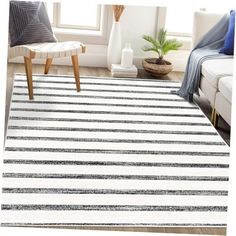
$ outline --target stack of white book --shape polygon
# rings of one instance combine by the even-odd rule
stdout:
[[[120,66],[122,65],[120,64],[112,64],[111,68],[111,72],[113,77],[137,77],[138,71],[138,70],[135,65],[132,65],[132,66],[128,68]]]

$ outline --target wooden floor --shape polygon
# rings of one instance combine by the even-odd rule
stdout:
[[[173,233],[193,234],[220,235],[226,235],[226,228],[208,228],[198,227],[194,228],[174,227],[95,227],[91,228],[87,227],[81,227],[78,229],[109,230],[125,231],[148,232]],[[12,91],[13,79],[15,73],[25,73],[23,64],[12,64],[12,63],[8,65],[7,87],[6,100],[6,125],[9,112],[10,100]],[[103,68],[80,67],[80,76],[96,76],[109,77],[110,73],[107,69]],[[69,66],[52,66],[50,69],[49,74],[66,75],[73,75],[73,68]],[[230,127],[220,118],[218,131],[227,143],[229,143],[230,137]],[[196,98],[196,101],[200,107],[204,112],[208,118],[210,118],[211,108],[206,100],[203,95],[199,97],[201,98]],[[179,72],[172,72],[162,79],[166,79],[178,81],[182,81],[183,73]],[[39,74],[43,73],[44,69],[42,65],[33,65],[33,73]],[[144,78],[154,78],[145,72],[146,71],[141,70],[139,72],[139,77]]]

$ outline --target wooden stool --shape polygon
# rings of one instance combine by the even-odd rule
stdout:
[[[85,53],[86,48],[81,42],[73,41],[66,41],[68,42],[45,43],[39,43],[16,46],[9,49],[9,57],[14,57],[23,56],[24,58],[25,69],[27,78],[28,91],[29,95],[29,99],[33,99],[33,91],[32,68],[32,59],[37,58],[41,58],[46,59],[45,69],[44,70],[44,74],[47,74],[54,58],[71,57],[72,63],[73,65],[76,88],[79,93],[80,89],[80,83],[79,66],[78,57],[79,53]]]

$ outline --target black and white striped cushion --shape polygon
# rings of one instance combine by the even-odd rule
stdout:
[[[57,41],[52,30],[46,8],[44,2],[17,1],[10,1],[9,30],[11,43],[10,46],[12,47],[17,45],[21,45],[34,43],[53,42]]]

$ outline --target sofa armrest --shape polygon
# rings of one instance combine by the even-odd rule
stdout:
[[[194,48],[196,45],[207,32],[221,19],[223,15],[221,14],[211,13],[202,11],[198,11],[194,13],[193,25],[192,40],[192,47]]]

